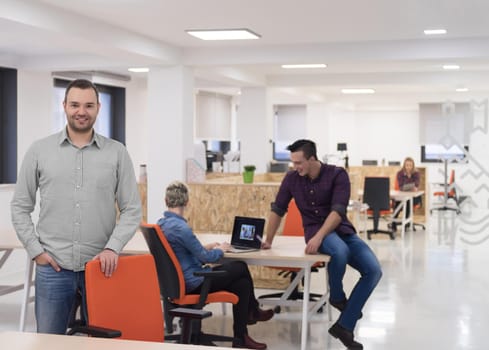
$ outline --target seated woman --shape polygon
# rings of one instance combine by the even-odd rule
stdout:
[[[402,169],[397,172],[396,177],[397,189],[401,191],[418,191],[419,186],[420,182],[420,173],[416,170],[414,160],[410,157],[406,157],[403,163]],[[413,206],[421,204],[421,197],[415,197],[413,201]],[[409,217],[410,213],[409,211],[409,207],[406,207],[406,217]],[[397,224],[393,223],[392,228],[395,232],[396,228],[396,225]],[[396,201],[394,207],[396,207],[400,203]],[[399,213],[397,213],[395,217],[397,217]]]
[[[217,262],[222,258],[225,251],[231,247],[228,243],[214,243],[203,246],[197,238],[183,217],[185,208],[189,199],[187,186],[180,182],[176,181],[167,186],[165,199],[168,210],[164,212],[164,216],[160,219],[158,223],[173,249],[182,267],[186,288],[190,293],[199,293],[203,282],[203,277],[194,276],[195,271],[210,270],[210,266],[205,268],[204,264]],[[234,348],[266,349],[268,345],[253,340],[248,334],[247,325],[254,324],[259,321],[266,321],[272,318],[274,314],[273,310],[261,310],[254,294],[253,281],[246,263],[239,261],[233,261],[212,267],[211,269],[228,271],[228,275],[224,278],[216,278],[211,282],[210,292],[225,290],[236,294],[239,298],[238,304],[233,305],[233,322],[234,339],[232,344]]]

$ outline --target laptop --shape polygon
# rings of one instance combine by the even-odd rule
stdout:
[[[406,183],[408,184],[404,184],[401,188],[401,191],[413,191],[415,187],[415,183]]]
[[[228,252],[237,253],[259,250],[260,249],[264,230],[265,219],[248,217],[235,216],[231,240],[231,248]]]

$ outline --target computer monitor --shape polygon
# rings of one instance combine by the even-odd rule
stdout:
[[[465,145],[462,149],[459,145],[453,145],[449,147],[439,144],[427,144],[421,146],[421,162],[426,163],[438,163],[442,162],[446,160],[450,162],[467,162],[467,158],[466,156],[469,150],[469,146]]]
[[[291,143],[289,142],[284,142],[277,141],[273,142],[273,159],[277,161],[285,161],[289,162],[290,160],[290,152],[291,151],[287,150],[287,146]]]

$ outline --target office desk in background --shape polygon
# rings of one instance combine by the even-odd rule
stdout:
[[[405,230],[407,226],[412,229],[414,221],[414,210],[413,206],[414,198],[424,195],[425,191],[408,191],[390,190],[389,194],[391,199],[400,202],[393,210],[392,217],[392,221],[397,223],[397,224],[401,225],[401,237],[404,238]],[[359,198],[363,198],[363,189],[357,191]],[[399,219],[393,217],[402,212],[402,217]],[[409,208],[409,216],[406,216],[406,208]]]
[[[205,350],[229,350],[229,348],[221,347],[168,343],[149,342],[141,341],[114,339],[109,339],[81,336],[56,335],[24,332],[0,332],[0,344],[4,344],[5,348],[10,347],[16,350],[86,350],[90,349],[105,350],[182,350],[186,349]]]
[[[401,237],[404,238],[404,235],[406,226],[412,229],[414,222],[414,210],[413,205],[414,199],[423,195],[425,191],[401,191],[391,190],[390,193],[390,197],[400,203],[394,208],[393,217],[402,211],[402,219],[392,219],[397,223],[401,224]],[[406,216],[406,209],[409,208],[409,216]]]
[[[19,330],[22,331],[25,329],[25,319],[27,312],[27,304],[32,300],[30,297],[30,288],[34,285],[33,276],[34,263],[27,254],[26,259],[26,268],[24,282],[21,284],[16,285],[0,286],[0,296],[8,294],[23,289],[23,294],[22,298],[20,319],[19,326]],[[0,260],[0,269],[15,249],[24,249],[23,245],[18,239],[16,234],[13,228],[9,229],[0,229],[0,250],[3,254]]]

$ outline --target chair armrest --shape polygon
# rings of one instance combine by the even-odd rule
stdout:
[[[113,329],[100,327],[90,326],[76,326],[71,329],[69,334],[73,334],[78,333],[86,334],[94,337],[105,338],[116,338],[121,336],[122,335],[121,331]]]
[[[196,271],[198,272],[194,272],[194,276],[200,276],[204,277],[204,280],[201,289],[200,293],[199,302],[197,306],[198,309],[202,309],[204,306],[208,296],[210,288],[211,280],[214,278],[222,277],[226,277],[229,273],[226,271]]]
[[[212,316],[212,312],[207,310],[198,309],[184,308],[180,307],[178,308],[172,309],[168,311],[171,316],[177,317],[195,319],[203,319]]]

